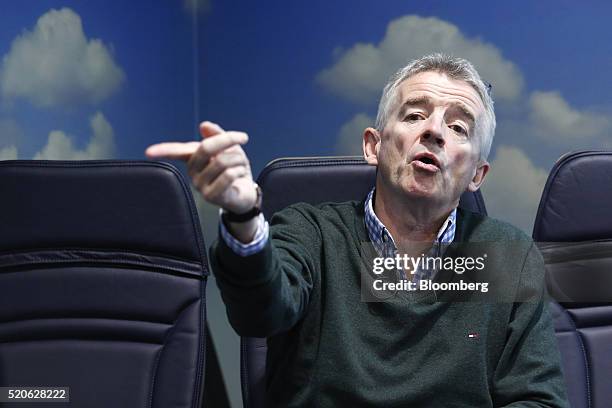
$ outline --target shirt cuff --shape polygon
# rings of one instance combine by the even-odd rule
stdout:
[[[252,241],[248,243],[243,243],[236,239],[227,229],[221,217],[223,213],[223,209],[220,209],[219,216],[220,214],[220,234],[223,240],[232,251],[237,255],[244,257],[252,255],[262,251],[266,244],[269,236],[269,225],[262,213],[257,216],[257,229],[254,237]]]

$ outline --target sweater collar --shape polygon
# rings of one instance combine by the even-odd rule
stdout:
[[[374,247],[379,255],[386,254],[385,247],[390,246],[396,251],[395,241],[388,230],[376,215],[373,209],[373,204],[375,192],[375,186],[369,193],[365,201],[364,208],[364,217],[365,225],[368,236]],[[457,214],[457,208],[454,208],[449,215],[437,233],[437,237],[435,242],[443,244],[451,244],[455,238]]]

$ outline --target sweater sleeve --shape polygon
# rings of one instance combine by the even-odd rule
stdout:
[[[505,345],[499,361],[494,373],[492,395],[494,406],[499,407],[569,407],[566,394],[560,361],[560,356],[545,295],[544,274],[544,263],[541,255],[535,244],[532,243],[524,262],[517,294],[517,302],[513,304],[513,308],[508,326]]]
[[[270,237],[261,251],[243,257],[236,254],[223,239],[218,239],[211,249],[211,262],[226,309],[230,323],[240,336],[267,337],[290,329],[303,317],[307,309],[314,280],[319,272],[321,238],[320,231],[310,216],[298,206],[292,206],[274,215],[271,220]]]

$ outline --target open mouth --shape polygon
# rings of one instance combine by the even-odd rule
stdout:
[[[428,157],[424,157],[417,159],[417,160],[426,164],[430,164],[435,165],[435,164],[434,160]]]
[[[425,152],[426,153],[420,153],[415,156],[412,162],[418,168],[432,172],[436,172],[440,170],[440,163],[438,159],[433,154]]]

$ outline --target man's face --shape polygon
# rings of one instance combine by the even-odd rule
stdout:
[[[447,206],[456,205],[461,194],[467,189],[474,191],[478,188],[488,168],[488,164],[479,164],[479,141],[475,134],[475,123],[484,113],[484,107],[477,92],[466,82],[448,78],[446,75],[435,72],[423,72],[412,77],[401,83],[397,90],[395,105],[375,147],[375,160],[378,167],[382,181],[389,189],[415,197],[420,197],[429,199],[438,206]],[[366,140],[366,159],[368,149]]]

